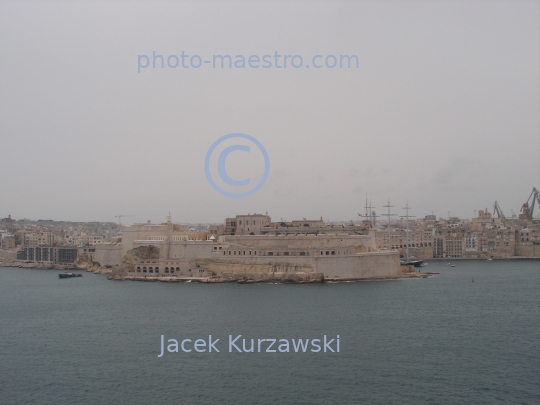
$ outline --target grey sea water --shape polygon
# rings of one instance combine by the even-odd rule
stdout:
[[[454,269],[443,263],[430,263],[427,269],[441,273],[428,279],[303,285],[174,284],[108,281],[105,276],[87,273],[81,278],[59,280],[58,271],[0,268],[0,404],[403,404],[540,404],[540,261],[459,261]],[[229,334],[252,338],[317,338],[340,335],[340,353],[229,353],[226,342]],[[167,353],[159,359],[161,334],[170,339],[220,338],[220,353]]]

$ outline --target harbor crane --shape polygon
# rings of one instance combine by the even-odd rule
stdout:
[[[528,199],[522,206],[521,211],[523,215],[526,219],[532,219],[534,211],[535,205],[536,204],[540,205],[540,193],[537,189],[533,187],[533,189]],[[531,203],[531,205],[529,205],[529,200]],[[531,201],[531,197],[532,197],[532,201]]]
[[[136,215],[127,215],[121,214],[119,215],[115,215],[116,218],[118,218],[119,224],[120,225],[122,225],[121,220],[122,217],[131,217]]]
[[[497,201],[495,201],[494,204],[494,210],[493,214],[495,214],[496,213],[500,219],[501,219],[504,223],[506,219],[504,214]]]

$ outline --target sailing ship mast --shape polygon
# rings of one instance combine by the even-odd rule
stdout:
[[[388,223],[387,227],[388,233],[388,250],[391,250],[391,216],[395,216],[395,214],[391,214],[390,208],[392,208],[394,207],[390,205],[390,201],[388,199],[388,204],[385,206],[382,207],[387,208],[388,208],[388,213],[386,214],[382,214],[383,216],[387,216],[388,218]]]
[[[409,220],[410,216],[411,218],[415,217],[408,214],[410,207],[409,208],[408,203],[407,201],[406,206],[407,207],[401,208],[406,210],[406,214],[405,216],[401,216],[401,218],[406,218],[406,261],[408,264],[409,260],[409,242],[408,238],[409,230]]]

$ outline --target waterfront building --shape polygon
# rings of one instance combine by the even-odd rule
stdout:
[[[17,251],[17,260],[25,262],[39,263],[44,265],[53,264],[69,265],[74,263],[77,257],[77,247],[73,246],[62,247],[56,246],[44,246],[28,247],[26,246]]]

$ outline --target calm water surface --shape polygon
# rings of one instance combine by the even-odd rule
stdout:
[[[59,280],[58,271],[0,268],[0,404],[386,404],[540,404],[540,261],[459,261],[453,269],[442,263],[430,263],[427,269],[441,273],[429,279],[311,285],[229,284],[207,285],[192,283],[175,284],[107,281],[106,276],[87,273],[82,278]],[[340,353],[228,353],[226,342],[229,334],[252,338],[320,338],[324,335],[340,335]],[[169,353],[160,358],[160,335],[175,339],[218,337],[220,353]]]

